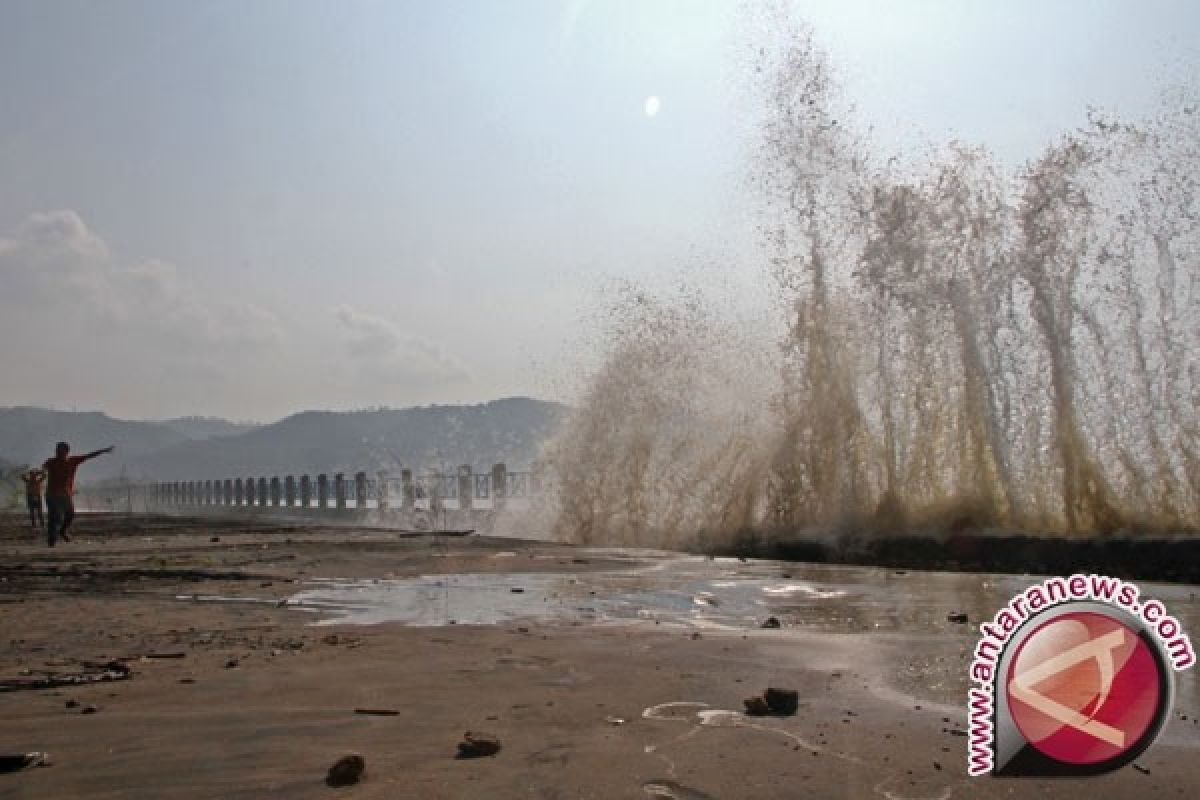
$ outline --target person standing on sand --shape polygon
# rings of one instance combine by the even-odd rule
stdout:
[[[43,484],[46,474],[43,469],[31,469],[19,476],[25,485],[25,491],[27,506],[30,515],[31,525],[34,529],[39,529],[45,525],[45,519],[43,514],[42,497]]]
[[[47,476],[46,502],[48,519],[47,532],[48,547],[55,547],[56,537],[60,537],[65,541],[70,541],[67,531],[74,517],[73,494],[75,473],[79,465],[88,460],[113,451],[114,447],[110,446],[81,456],[70,456],[69,443],[59,442],[56,446],[56,455],[44,463],[43,468]]]

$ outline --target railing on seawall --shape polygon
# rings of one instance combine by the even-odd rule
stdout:
[[[510,471],[504,463],[497,463],[488,472],[475,472],[471,465],[463,465],[451,473],[432,470],[421,473],[402,468],[396,477],[383,470],[370,477],[364,470],[348,476],[345,472],[277,476],[259,476],[162,482],[88,491],[88,504],[97,508],[134,506],[134,495],[146,511],[245,511],[258,510],[336,512],[391,511],[496,511],[527,506],[546,489],[539,469]]]

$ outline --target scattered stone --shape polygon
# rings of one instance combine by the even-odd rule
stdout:
[[[197,681],[193,678],[181,678],[178,683],[185,684],[193,684]]]
[[[0,773],[14,772],[29,768],[41,766],[51,766],[52,762],[48,753],[35,751],[26,753],[6,754],[0,754]]]
[[[968,621],[968,615],[964,612],[953,612],[947,615],[947,621],[958,624],[966,624]]]
[[[77,707],[80,705],[78,700],[74,699],[68,699],[65,703],[65,708],[72,709]]]
[[[498,738],[489,735],[467,731],[464,735],[463,741],[457,744],[458,752],[456,758],[464,759],[493,756],[499,752],[501,748]]]
[[[85,715],[89,714],[93,714],[97,713],[99,709],[93,705],[88,705],[83,708],[80,713]]]
[[[221,541],[219,540],[221,540],[219,536],[214,536],[210,537],[210,543],[216,543]]]
[[[181,659],[186,657],[186,652],[165,652],[159,653],[147,653],[142,657],[146,659]]]
[[[511,593],[524,593],[525,589],[521,587],[511,587],[510,590]]]
[[[698,632],[693,632],[690,637],[693,640],[697,640],[701,639],[701,634]]]
[[[239,665],[239,661],[236,659],[229,659],[224,666],[227,669],[237,668]]]
[[[771,713],[779,715],[789,716],[795,714],[798,708],[798,691],[790,689],[769,688],[765,691],[764,698]]]
[[[605,716],[605,722],[611,725],[620,725],[625,724],[626,720],[624,718],[613,716]]]
[[[940,771],[944,768],[942,766],[939,762],[935,761],[934,761],[932,766],[936,769],[934,770]]]
[[[371,708],[357,708],[354,710],[354,714],[384,716],[397,716],[400,714],[399,710],[393,709]]]
[[[330,634],[323,637],[321,641],[327,645],[334,646],[338,645],[341,641],[338,634]]]
[[[352,753],[339,758],[329,769],[325,781],[327,785],[336,787],[355,784],[361,779],[365,771],[365,760],[360,754]]]
[[[1143,774],[1147,775],[1152,774],[1150,770],[1138,764],[1134,763],[1132,765],[1135,770]]]
[[[764,629],[778,629],[782,627],[782,625],[779,619],[773,616],[770,616],[759,626]]]
[[[752,697],[747,698],[743,701],[746,709],[746,714],[750,716],[765,716],[770,713],[770,709],[765,699],[761,696],[756,695]]]

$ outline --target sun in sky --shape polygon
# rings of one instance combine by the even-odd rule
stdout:
[[[655,95],[651,95],[646,98],[644,104],[644,112],[647,118],[654,118],[658,113],[661,107],[661,101],[659,97]]]

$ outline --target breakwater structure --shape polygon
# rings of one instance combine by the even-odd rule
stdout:
[[[137,513],[249,515],[304,518],[422,529],[491,529],[498,513],[530,510],[534,500],[547,492],[546,481],[539,469],[510,470],[501,462],[486,471],[478,472],[470,465],[462,465],[452,472],[436,470],[422,472],[402,468],[396,476],[384,470],[369,475],[366,471],[274,476],[255,476],[142,483],[126,482],[82,488],[76,497],[80,510]]]

